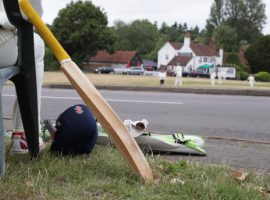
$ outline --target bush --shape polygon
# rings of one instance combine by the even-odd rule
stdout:
[[[240,79],[243,80],[247,80],[249,76],[249,75],[250,74],[245,71],[241,71],[240,75]]]
[[[270,73],[266,72],[260,72],[256,74],[255,75],[255,80],[258,81],[266,82],[270,82]]]
[[[231,53],[228,53],[227,58],[227,62],[232,64],[239,65],[240,65],[240,61],[238,53],[233,53],[235,52]]]
[[[239,65],[233,65],[236,69],[236,79],[239,80],[247,80],[247,79],[249,75],[249,70],[248,66],[241,64]]]
[[[56,59],[51,51],[47,48],[45,49],[44,62],[44,71],[59,71],[60,69],[60,65],[58,61]]]

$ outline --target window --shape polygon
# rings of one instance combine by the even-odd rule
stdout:
[[[203,62],[207,62],[207,57],[204,57],[203,60]]]
[[[176,54],[179,56],[185,56],[192,57],[192,53],[186,52],[180,52]]]
[[[169,55],[167,54],[166,53],[165,59],[168,60],[169,59]]]

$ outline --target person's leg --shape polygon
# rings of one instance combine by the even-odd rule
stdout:
[[[178,84],[178,80],[179,82],[177,75],[175,78],[175,86],[179,85]]]
[[[17,61],[18,56],[17,45],[17,37],[14,37],[4,43],[0,44],[0,67],[5,67],[15,65]]]
[[[41,101],[41,93],[43,77],[44,65],[44,54],[45,48],[43,40],[41,39],[39,35],[35,34],[34,35],[34,45],[35,57],[36,73],[37,93],[38,106],[38,110],[39,116],[38,115],[39,123],[41,119],[40,117]],[[23,126],[21,118],[20,110],[19,109],[18,100],[16,99],[14,104],[13,111],[13,126],[15,130],[23,130]],[[41,129],[40,127],[40,123],[39,124],[39,130]]]

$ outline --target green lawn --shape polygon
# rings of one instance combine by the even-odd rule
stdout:
[[[237,180],[231,175],[232,170],[225,166],[211,165],[203,165],[199,163],[188,161],[169,162],[159,155],[147,155],[147,159],[154,172],[155,180],[153,183],[145,183],[137,176],[136,176],[116,149],[110,146],[96,146],[90,156],[64,157],[50,154],[48,149],[43,153],[39,161],[30,161],[27,155],[7,155],[7,167],[6,174],[0,185],[0,199],[7,200],[21,199],[25,200],[40,199],[46,199],[50,200],[57,199],[61,200],[66,199],[74,199],[78,200],[87,199],[139,199],[143,200],[150,199],[188,199],[200,199],[204,200],[213,199],[229,199],[233,200],[246,199],[265,199],[270,198],[268,192],[260,192],[260,187],[265,188],[269,187],[270,179],[270,175],[256,174],[250,171],[245,180],[241,181]]]
[[[128,86],[149,87],[160,87],[159,82],[159,78],[151,76],[131,76],[127,75],[107,74],[102,74],[84,73],[94,85],[99,86],[106,86],[110,85],[115,86]],[[246,90],[250,89],[248,81],[241,81],[229,80],[223,81],[221,85],[217,84],[213,87],[212,87],[209,79],[203,78],[183,78],[183,84],[182,88],[209,88],[232,89],[241,89]],[[44,84],[70,84],[65,76],[62,72],[45,72],[44,80]],[[270,83],[257,82],[254,89],[261,90],[270,90]],[[165,81],[165,85],[161,87],[169,88],[174,88],[174,77],[167,77]]]

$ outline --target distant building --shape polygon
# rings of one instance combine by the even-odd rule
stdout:
[[[105,51],[98,51],[96,55],[92,57],[89,58],[88,61],[83,63],[84,68],[92,69],[95,68],[103,66],[109,66],[115,68],[128,68],[132,66],[141,66],[142,62],[141,58],[138,55],[136,51],[115,51],[115,52],[111,54]]]
[[[165,43],[163,47],[158,51],[158,68],[162,66],[166,66],[169,71],[174,71],[174,68],[179,65],[183,67],[185,71],[191,71],[197,69],[199,66],[207,64],[208,65],[222,65],[223,61],[223,49],[220,49],[218,53],[216,50],[216,45],[214,40],[212,39],[209,45],[196,44],[191,42],[190,36],[189,32],[187,32],[184,39],[184,43],[175,43],[169,42]]]

